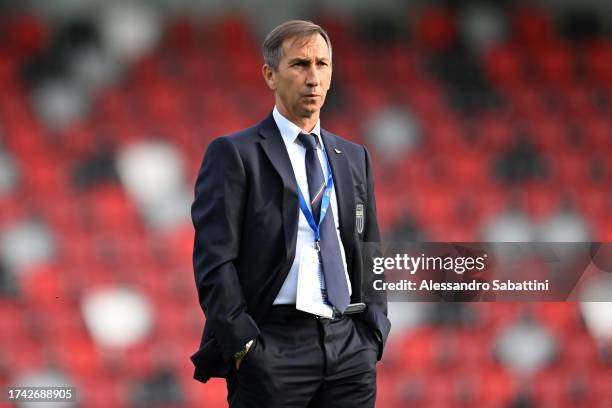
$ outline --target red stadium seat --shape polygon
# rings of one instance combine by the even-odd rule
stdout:
[[[40,264],[29,267],[22,276],[19,283],[21,292],[28,305],[38,307],[38,311],[41,312],[58,304],[66,304],[72,302],[68,295],[64,281],[65,279],[61,271],[53,263],[48,264]]]
[[[546,326],[547,329],[552,330],[557,337],[563,338],[566,336],[572,336],[576,333],[583,332],[584,328],[582,325],[577,304],[568,302],[542,302],[534,304],[529,310],[531,314],[542,324]]]
[[[591,372],[590,378],[592,383],[592,388],[594,396],[594,400],[596,403],[595,407],[601,407],[612,406],[612,394],[610,391],[610,384],[612,384],[612,370],[609,365],[607,366],[601,366]]]
[[[492,186],[481,192],[477,200],[474,201],[476,209],[476,214],[478,214],[478,219],[480,223],[488,223],[499,214],[504,212],[512,195],[506,189],[496,186]]]
[[[463,371],[473,372],[475,375],[481,370],[493,364],[492,337],[486,326],[482,330],[476,327],[465,329],[457,330],[455,334],[457,340],[458,348],[457,352],[459,361],[458,362],[459,368]],[[493,304],[485,306],[492,307],[496,305]]]
[[[80,379],[86,379],[95,377],[101,373],[103,369],[98,351],[93,341],[86,335],[81,337],[61,337],[56,341],[48,342],[53,345],[52,349],[58,360],[59,365],[69,375],[73,378]]]
[[[595,115],[591,115],[585,117],[581,124],[583,126],[586,137],[593,147],[593,150],[607,154],[612,153],[612,138],[609,137],[612,133],[612,121],[610,118],[606,118]]]
[[[430,125],[435,125],[438,120],[443,120],[452,118],[445,107],[443,88],[431,81],[424,81],[420,81],[413,86],[399,87],[404,93],[410,109],[414,113],[420,118],[421,124],[425,126]]]
[[[451,171],[453,182],[465,189],[468,192],[476,192],[488,187],[492,181],[490,175],[492,164],[490,160],[483,156],[483,152],[473,151],[466,149],[451,158]]]
[[[227,393],[227,389],[226,382],[222,379],[215,378],[204,384],[199,383],[190,378],[186,378],[183,385],[187,393],[187,402],[189,406],[200,406],[208,408],[225,408],[229,405],[226,399]]]
[[[65,195],[69,193],[70,187],[68,182],[69,178],[69,173],[63,163],[53,157],[42,158],[42,156],[37,158],[33,157],[30,161],[36,161],[37,165],[33,167],[27,163],[23,163],[22,169],[24,169],[24,187],[29,194],[35,196],[51,198],[61,194]]]
[[[178,228],[174,231],[168,234],[168,235],[165,247],[171,265],[174,265],[191,269],[191,260],[194,242],[194,231],[192,225],[187,224]]]
[[[45,351],[48,346],[43,338],[37,338],[30,334],[22,334],[12,333],[0,342],[3,347],[0,351],[0,356],[5,362],[6,366],[10,368],[10,375],[13,379],[17,379],[22,375],[29,374],[44,369],[49,362],[48,356]]]
[[[524,208],[529,216],[536,220],[541,220],[551,215],[560,207],[561,201],[561,194],[554,188],[552,188],[542,183],[532,183],[525,186],[520,195],[521,208]]]
[[[377,215],[380,229],[383,234],[392,229],[401,218],[403,207],[405,203],[403,199],[405,195],[397,192],[388,190],[383,192],[380,186],[376,187],[377,207]]]
[[[557,88],[562,92],[560,96],[565,106],[566,112],[580,127],[584,126],[583,122],[584,118],[591,116],[595,108],[595,93],[598,89],[582,85],[578,85],[573,83],[566,86]]]
[[[576,331],[563,339],[560,358],[560,362],[569,369],[576,370],[589,370],[596,366],[598,358],[598,353],[595,341],[589,334],[584,331]]]
[[[575,71],[576,67],[574,54],[567,44],[563,43],[558,44],[551,44],[541,48],[532,56],[531,61],[536,65],[537,76],[543,83],[554,87],[567,86],[571,84],[575,79]]]
[[[502,302],[488,304],[484,303],[473,304],[473,307],[480,312],[479,314],[482,321],[482,326],[488,328],[492,336],[500,331],[516,322],[520,315],[522,309],[521,304],[518,303]]]
[[[85,198],[87,200],[86,205],[89,211],[91,225],[97,232],[113,232],[128,233],[131,231],[138,231],[142,227],[137,209],[124,190],[119,186],[111,184],[103,184],[87,192]]]
[[[418,372],[423,372],[434,366],[434,360],[433,339],[435,339],[436,334],[435,330],[428,328],[423,328],[414,330],[404,337],[404,347],[403,345],[404,352],[402,356],[403,364],[406,367],[410,367],[410,370]]]
[[[430,7],[421,11],[415,28],[417,41],[424,47],[424,50],[442,51],[446,50],[453,45],[457,35],[457,30],[453,14],[450,10],[442,7]]]
[[[508,89],[507,89],[505,94],[512,106],[516,117],[521,119],[526,122],[538,123],[541,118],[549,115],[548,108],[543,93],[538,89],[532,86],[531,84],[524,83]]]
[[[552,115],[543,115],[530,122],[531,137],[530,140],[539,151],[552,155],[568,153],[572,148],[568,141],[567,130],[567,124],[559,117]]]
[[[27,334],[27,316],[24,312],[23,308],[19,305],[17,301],[11,301],[4,298],[0,298],[0,342],[19,339]],[[0,350],[10,350],[7,348],[0,348]]]
[[[491,366],[491,367],[485,369],[480,372],[480,390],[483,406],[497,405],[504,406],[508,406],[513,399],[517,392],[518,386],[516,379],[511,376],[507,371],[500,367]]]
[[[164,47],[175,52],[178,50],[183,58],[185,54],[195,53],[201,44],[201,42],[198,36],[198,31],[195,22],[187,16],[179,16],[173,18],[166,23]]]
[[[388,373],[381,369],[381,364],[378,365],[377,380],[377,405],[380,407],[404,407],[401,397],[402,384],[398,373]]]
[[[509,146],[512,142],[514,136],[513,132],[515,127],[515,122],[512,118],[491,114],[483,114],[478,123],[479,131],[486,144],[490,156],[498,153]]]
[[[231,15],[225,15],[225,17],[217,21],[214,27],[214,31],[216,36],[216,50],[225,55],[225,59],[229,61],[238,63],[241,55],[245,52],[250,52],[259,49],[259,44],[255,43],[254,36],[248,23],[243,17],[237,14]]]
[[[540,373],[532,384],[531,393],[530,393],[537,406],[561,406],[562,403],[567,393],[567,388],[564,379],[566,373],[556,369],[550,369]]]
[[[522,47],[527,47],[535,52],[549,45],[554,36],[554,31],[551,20],[546,10],[535,7],[524,6],[516,9],[512,15],[512,26],[513,36]]]
[[[457,378],[449,376],[447,372],[441,371],[435,371],[426,377],[424,393],[424,400],[421,406],[430,407],[444,406],[448,407],[453,405],[455,397],[457,385],[458,383]]]
[[[507,43],[493,48],[484,55],[484,66],[488,79],[492,81],[495,85],[499,85],[503,88],[507,88],[523,84],[526,78],[526,60],[525,56],[515,44]]]
[[[23,202],[19,201],[15,198],[6,195],[4,196],[0,196],[0,228],[4,228],[11,224],[17,220],[24,219],[26,216],[26,211],[23,206]]]
[[[32,14],[21,13],[8,17],[4,17],[2,24],[2,29],[0,32],[5,40],[5,44],[9,46],[21,58],[31,56],[41,51],[46,44],[50,31],[46,24],[39,16]]]
[[[413,197],[415,214],[417,219],[430,224],[439,224],[444,225],[455,218],[455,203],[450,193],[444,190],[443,186],[429,185],[423,189],[418,197]]]
[[[592,222],[593,227],[594,231],[594,240],[602,242],[612,242],[612,221],[609,216],[607,211],[605,215],[596,217],[594,222]]]
[[[581,155],[571,151],[567,151],[562,153],[560,152],[555,155],[547,155],[551,164],[552,171],[554,180],[558,181],[560,186],[565,189],[590,183],[591,179],[590,170],[590,158],[585,155]]]
[[[594,84],[607,86],[609,87],[612,82],[612,44],[608,41],[594,41],[585,48],[585,61],[588,78]]]
[[[422,126],[424,135],[424,147],[428,152],[430,156],[443,156],[440,158],[445,159],[449,156],[455,154],[458,146],[462,147],[462,123],[455,117],[446,117],[438,116],[434,122],[426,123]]]
[[[334,43],[333,54],[334,52],[334,81],[336,79],[345,85],[347,90],[349,91],[355,88],[360,84],[366,83],[368,80],[368,75],[366,69],[366,59],[359,49],[352,47],[341,48],[337,50]]]
[[[100,375],[90,378],[79,378],[77,382],[79,392],[76,397],[81,401],[83,406],[95,408],[102,408],[111,407],[122,408],[131,406],[127,401],[128,398],[127,393],[129,389],[127,386],[119,383],[114,379],[107,376]]]
[[[598,220],[607,217],[609,213],[609,207],[612,200],[606,186],[610,186],[610,183],[600,185],[586,185],[584,188],[575,190],[575,202],[582,213],[594,220]],[[597,224],[596,222],[591,224]]]
[[[418,69],[414,51],[403,45],[397,45],[395,46],[390,46],[385,50],[374,55],[372,57],[379,61],[381,78],[388,82],[394,88],[398,86],[406,86],[412,89],[419,84],[418,79]],[[394,92],[394,89],[389,90]]]
[[[15,54],[7,50],[0,50],[0,80],[3,83],[8,83],[12,81],[18,73],[18,62]],[[7,89],[6,93],[10,93],[11,89]]]

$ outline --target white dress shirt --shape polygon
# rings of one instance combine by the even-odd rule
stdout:
[[[328,169],[323,152],[323,145],[320,132],[320,120],[310,133],[303,130],[282,115],[275,106],[273,112],[273,117],[284,141],[291,163],[297,183],[304,196],[310,210],[310,204],[307,177],[305,165],[305,148],[298,139],[300,132],[316,134],[318,141],[317,154],[326,180],[328,176]],[[300,209],[299,216],[295,258],[288,275],[273,304],[296,304],[296,299],[299,265],[302,249],[304,245],[314,246],[315,238],[314,233]],[[331,195],[330,203],[333,213],[335,226],[345,273],[349,290],[349,296],[351,293],[351,286],[347,271],[346,258],[340,235],[337,200],[334,186]]]

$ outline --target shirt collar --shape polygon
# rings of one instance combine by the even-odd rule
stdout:
[[[292,144],[297,142],[297,138],[301,132],[307,133],[302,129],[298,126],[282,115],[275,106],[272,113],[275,121],[280,132],[284,142],[287,148]],[[319,147],[323,146],[321,138],[320,125],[320,118],[313,129],[310,133],[312,134],[316,134],[318,142]]]

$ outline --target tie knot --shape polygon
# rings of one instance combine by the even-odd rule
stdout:
[[[298,137],[298,138],[303,145],[307,150],[315,150],[317,145],[317,143],[316,134],[308,134],[301,132]]]

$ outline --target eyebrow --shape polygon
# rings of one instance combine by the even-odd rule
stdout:
[[[289,64],[307,62],[308,64],[311,60],[309,58],[305,58],[297,57],[292,59],[288,62]],[[316,62],[329,62],[329,58],[327,57],[323,57],[319,58],[316,58]]]

